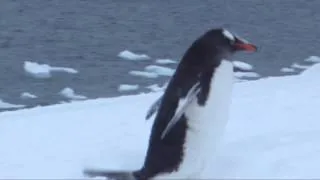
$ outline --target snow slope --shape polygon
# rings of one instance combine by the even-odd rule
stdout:
[[[60,105],[21,110],[13,112],[0,112],[0,178],[32,179],[83,178],[82,172],[83,168],[128,169],[135,169],[141,166],[145,153],[152,120],[148,121],[144,120],[145,113],[151,103],[160,96],[161,92],[104,99],[89,100]],[[280,178],[320,178],[320,173],[318,169],[320,162],[320,115],[319,111],[320,103],[320,65],[314,65],[300,75],[294,76],[265,78],[254,81],[248,81],[235,84],[234,88],[230,119],[222,146],[217,154],[213,154],[215,161],[212,170],[212,178],[251,178],[255,179]]]

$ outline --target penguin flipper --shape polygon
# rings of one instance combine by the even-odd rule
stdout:
[[[104,177],[111,180],[136,180],[136,178],[134,176],[132,171],[117,171],[107,170],[89,169],[85,169],[83,172],[83,174],[89,177]]]
[[[189,104],[196,98],[200,91],[200,84],[199,82],[192,86],[192,87],[189,91],[185,98],[179,100],[178,106],[175,112],[175,114],[172,119],[171,119],[162,133],[161,138],[163,139],[165,136],[172,128],[181,118],[181,117],[184,113]]]
[[[146,119],[147,120],[157,111],[160,105],[162,100],[162,96],[160,97],[152,104],[147,112]]]

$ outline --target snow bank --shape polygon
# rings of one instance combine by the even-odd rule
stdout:
[[[143,120],[148,107],[163,93],[153,93],[113,98],[90,100],[66,104],[0,113],[0,157],[0,179],[27,179],[83,179],[82,170],[86,167],[92,168],[96,167],[108,169],[135,169],[140,167],[144,158],[152,122]],[[215,158],[211,169],[212,179],[249,179],[275,179],[286,178],[297,179],[320,178],[319,164],[320,160],[320,116],[319,112],[320,102],[320,65],[315,65],[300,75],[283,77],[272,77],[234,84],[233,97],[230,114],[230,118],[220,151],[216,154],[212,154]]]
[[[234,72],[234,76],[238,78],[249,77],[253,78],[260,77],[260,75],[258,73],[254,72]]]
[[[137,90],[139,87],[139,85],[134,84],[136,85],[126,84],[121,84],[120,86],[119,84],[118,91],[122,92],[125,91],[130,91]]]
[[[47,64],[39,64],[35,62],[25,61],[24,64],[24,69],[26,73],[36,78],[48,78],[52,77],[51,72],[63,72],[70,73],[74,74],[79,72],[75,69],[63,67],[53,67]]]
[[[69,99],[74,100],[83,100],[88,98],[86,97],[85,96],[76,94],[74,90],[72,88],[68,87],[67,87],[63,89],[58,93],[62,96]]]
[[[128,60],[137,60],[135,61],[142,60],[147,60],[151,58],[148,55],[144,54],[137,54],[127,50],[125,50],[121,52],[118,55],[118,57]]]
[[[28,92],[24,92],[20,94],[20,98],[25,99],[30,99],[37,98],[37,96]]]
[[[152,72],[162,76],[172,76],[174,74],[175,70],[175,69],[170,68],[156,65],[149,65],[145,67],[145,70],[148,72]]]
[[[129,71],[129,73],[130,75],[143,77],[150,78],[157,78],[158,76],[158,74],[151,72],[140,71],[132,70],[133,71]]]
[[[156,63],[161,64],[173,64],[178,63],[176,61],[169,59],[158,59],[157,58]]]

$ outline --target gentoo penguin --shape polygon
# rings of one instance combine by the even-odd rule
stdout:
[[[222,135],[228,119],[228,109],[231,102],[231,97],[233,78],[233,66],[230,60],[231,56],[238,51],[245,51],[254,52],[258,49],[256,46],[223,28],[209,30],[200,37],[194,41],[184,54],[162,97],[155,102],[148,113],[147,118],[156,113],[149,140],[149,144],[143,166],[139,170],[133,171],[113,171],[92,169],[88,169],[83,172],[87,175],[95,177],[100,176],[118,180],[138,180],[161,179],[186,179],[213,178],[208,174],[204,173],[205,169],[210,167],[212,162],[210,158],[213,156],[217,144]]]

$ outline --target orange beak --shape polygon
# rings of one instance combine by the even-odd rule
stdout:
[[[256,52],[257,50],[257,46],[254,45],[246,42],[240,41],[242,40],[237,40],[234,45],[235,49],[239,51],[240,51]]]

